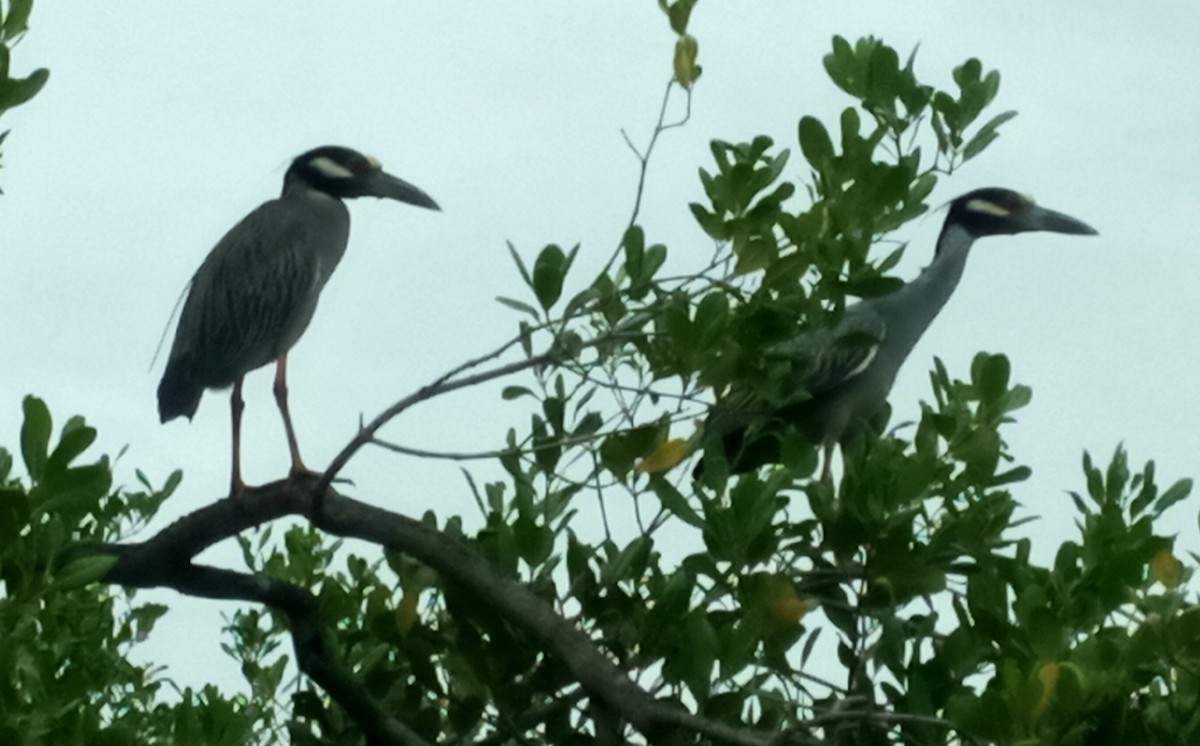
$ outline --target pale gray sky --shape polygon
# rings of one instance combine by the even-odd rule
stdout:
[[[100,430],[100,448],[109,453],[130,445],[117,474],[127,484],[137,466],[159,481],[179,466],[186,478],[163,521],[203,505],[228,487],[228,394],[208,393],[193,423],[158,424],[154,394],[162,364],[146,369],[178,294],[215,241],[251,208],[276,195],[289,159],[316,144],[345,144],[377,156],[388,170],[422,187],[443,205],[440,214],[368,200],[354,202],[351,246],[289,368],[293,411],[305,460],[318,469],[354,434],[360,413],[370,416],[436,375],[510,336],[517,320],[493,296],[522,294],[504,241],[531,255],[545,243],[582,244],[577,283],[584,283],[617,243],[632,204],[637,165],[618,132],[623,127],[644,144],[669,73],[673,38],[654,2],[325,3],[40,3],[14,59],[14,73],[46,65],[53,73],[42,95],[0,122],[11,129],[0,178],[4,249],[0,256],[0,442],[15,448],[24,393],[45,397],[59,421],[79,412]],[[821,70],[831,34],[880,36],[904,54],[918,43],[920,78],[948,86],[950,68],[972,55],[1004,74],[996,109],[1021,111],[988,153],[939,186],[935,202],[987,184],[1016,188],[1098,227],[1097,239],[1039,234],[985,241],[976,248],[960,289],[903,370],[892,397],[898,420],[916,415],[934,354],[963,376],[977,350],[1004,351],[1035,399],[1008,434],[1014,453],[1035,472],[1016,492],[1051,535],[1068,536],[1073,512],[1062,490],[1082,488],[1077,464],[1085,447],[1103,461],[1124,440],[1135,464],[1153,456],[1163,481],[1198,473],[1200,403],[1191,386],[1199,365],[1200,261],[1192,224],[1200,207],[1200,101],[1193,82],[1200,71],[1200,4],[827,3],[703,1],[692,18],[704,68],[688,127],[664,135],[652,166],[642,220],[650,239],[669,244],[673,266],[685,271],[707,258],[711,247],[686,207],[704,196],[695,173],[710,163],[709,139],[744,140],[763,132],[795,151],[790,176],[803,177],[794,136],[800,115],[831,119],[848,103]],[[348,468],[359,496],[415,515],[426,509],[475,516],[456,466],[367,453]],[[432,448],[471,450],[496,447],[519,409],[500,403],[496,387],[458,394],[409,413],[385,433],[393,440]],[[287,452],[266,369],[247,378],[243,473],[250,484],[280,477],[287,469]],[[206,664],[214,658],[218,606],[183,602],[164,622],[149,653],[189,647]],[[928,260],[941,217],[931,216],[896,237],[913,241],[898,274],[911,278]],[[186,684],[204,683],[212,669],[175,660],[170,673]],[[1194,546],[1194,507],[1177,513]]]

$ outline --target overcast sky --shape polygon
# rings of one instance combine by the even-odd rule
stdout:
[[[0,443],[16,451],[22,395],[45,397],[58,423],[79,412],[100,430],[100,451],[129,450],[118,466],[118,481],[132,485],[135,466],[157,481],[181,467],[186,479],[160,525],[223,494],[229,482],[228,394],[208,392],[194,421],[159,425],[154,394],[164,361],[147,370],[175,300],[216,239],[257,204],[276,195],[290,158],[313,146],[335,142],[361,149],[438,200],[442,214],[369,199],[352,203],[351,245],[289,367],[292,409],[306,462],[318,469],[354,434],[358,423],[452,366],[491,348],[514,333],[516,318],[492,299],[523,292],[504,245],[507,239],[530,257],[546,243],[582,244],[578,288],[616,245],[632,205],[637,167],[618,130],[644,144],[669,73],[673,37],[654,2],[563,3],[179,2],[64,3],[40,0],[13,62],[14,75],[48,66],[51,80],[39,97],[0,121],[13,131],[4,147],[0,317]],[[892,396],[897,420],[916,416],[934,354],[962,377],[977,350],[1005,351],[1035,399],[1007,434],[1015,454],[1035,472],[1016,494],[1051,535],[1067,537],[1074,514],[1063,490],[1083,488],[1077,464],[1085,447],[1103,462],[1122,440],[1136,465],[1155,457],[1162,482],[1198,473],[1200,400],[1197,394],[1200,255],[1194,224],[1200,211],[1200,96],[1200,4],[887,2],[827,3],[702,1],[692,21],[703,68],[688,127],[665,134],[653,162],[641,221],[650,239],[668,244],[673,265],[685,271],[707,258],[712,248],[686,207],[704,196],[695,173],[710,162],[708,142],[768,134],[795,152],[796,121],[806,113],[831,121],[848,102],[820,67],[832,35],[879,35],[904,55],[917,44],[920,79],[948,87],[951,67],[974,55],[1004,76],[994,111],[1019,110],[990,151],[938,186],[934,204],[983,185],[1014,187],[1098,227],[1098,239],[1040,234],[986,240],[976,247],[960,288],[902,372]],[[355,496],[404,512],[476,515],[456,466],[368,452],[349,466]],[[408,413],[385,433],[400,443],[460,451],[495,448],[519,410],[499,402],[498,387],[460,393]],[[247,377],[242,472],[251,485],[283,476],[287,452],[266,369]],[[213,659],[218,606],[195,601],[167,618],[149,651],[179,650],[179,635],[191,634],[196,659]],[[921,220],[896,237],[913,242],[897,273],[908,279],[928,262],[941,215]],[[201,685],[213,674],[183,661],[169,670],[183,684]],[[1195,501],[1177,516],[1194,550]],[[788,176],[805,176],[798,151]]]

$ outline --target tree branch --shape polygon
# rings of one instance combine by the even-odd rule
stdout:
[[[260,603],[283,613],[287,618],[298,667],[350,715],[372,744],[384,746],[432,746],[428,742],[389,713],[364,685],[336,661],[320,617],[318,600],[310,591],[294,584],[192,563],[192,558],[205,547],[256,523],[265,511],[244,509],[250,501],[227,499],[184,517],[145,543],[105,546],[102,551],[116,555],[118,560],[105,577],[106,581],[132,587],[168,587],[186,595]]]
[[[221,500],[185,516],[144,543],[101,546],[100,551],[119,557],[104,581],[136,587],[169,587],[187,595],[258,602],[287,614],[300,668],[353,716],[360,726],[381,744],[425,745],[424,740],[386,713],[355,679],[335,662],[324,637],[314,595],[295,585],[227,570],[195,565],[191,560],[207,547],[255,526],[290,515],[306,516],[315,526],[331,534],[362,539],[405,554],[419,560],[524,631],[545,650],[563,662],[587,694],[654,743],[685,745],[697,734],[739,746],[766,746],[771,736],[754,730],[733,727],[694,715],[675,702],[657,700],[631,680],[586,634],[564,619],[532,591],[496,571],[473,549],[412,519],[343,496],[315,479],[289,479],[249,489],[241,498]],[[318,512],[318,495],[323,493],[323,504]]]
[[[421,402],[444,393],[482,383],[552,362],[555,358],[554,353],[546,353],[469,376],[451,380],[462,372],[501,355],[511,346],[511,341],[486,355],[467,362],[446,373],[434,381],[392,405],[359,430],[358,434],[336,455],[319,480],[314,505],[316,514],[323,512],[325,495],[334,479],[340,471],[359,450],[374,439],[378,431],[392,419],[407,409]]]

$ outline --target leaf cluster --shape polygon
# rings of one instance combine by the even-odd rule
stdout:
[[[138,471],[138,489],[113,488],[111,463],[105,456],[89,463],[79,460],[95,440],[97,431],[77,416],[65,421],[56,440],[48,407],[40,399],[26,397],[19,452],[25,476],[18,478],[13,453],[0,447],[0,744],[80,743],[113,745],[162,742],[243,743],[257,739],[258,715],[246,702],[208,687],[199,692],[185,690],[172,697],[172,684],[152,665],[135,663],[130,657],[135,647],[149,636],[167,608],[161,604],[136,601],[132,593],[94,582],[105,574],[114,560],[85,551],[92,544],[122,540],[141,529],[176,488],[182,476],[176,471],[157,489]]]
[[[29,17],[32,10],[33,0],[8,0],[7,9],[0,2],[0,116],[6,111],[25,103],[34,97],[46,83],[49,77],[49,70],[39,67],[27,76],[16,78],[10,77],[11,51],[27,30]],[[10,131],[0,132],[0,145],[2,145]]]

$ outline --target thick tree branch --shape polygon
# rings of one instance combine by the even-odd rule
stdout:
[[[301,669],[318,683],[380,744],[424,744],[421,738],[385,713],[356,680],[336,664],[325,642],[314,596],[298,586],[231,571],[194,565],[191,560],[205,548],[255,526],[290,515],[304,515],[320,529],[339,536],[359,538],[408,555],[429,566],[449,582],[461,587],[535,640],[539,646],[563,662],[583,688],[607,710],[642,733],[653,744],[691,744],[695,733],[738,746],[764,746],[771,741],[769,734],[725,725],[693,715],[677,703],[658,700],[634,683],[587,635],[567,621],[530,590],[496,571],[473,549],[410,518],[349,499],[311,479],[281,481],[248,490],[240,499],[223,499],[180,519],[144,543],[106,546],[101,549],[119,558],[104,580],[134,587],[170,587],[188,595],[259,602],[281,610],[288,616]],[[325,492],[324,507],[317,511],[317,493]]]
[[[431,746],[427,741],[389,714],[361,683],[337,662],[327,640],[325,627],[320,620],[318,600],[307,590],[291,583],[191,563],[191,558],[207,544],[227,538],[220,533],[236,533],[243,522],[256,520],[259,511],[241,509],[246,500],[224,500],[178,521],[147,542],[105,547],[119,558],[106,577],[107,581],[131,587],[168,587],[188,595],[260,603],[286,614],[299,668],[320,687],[352,717],[372,744],[403,746]],[[232,513],[238,514],[229,524],[220,521]]]

